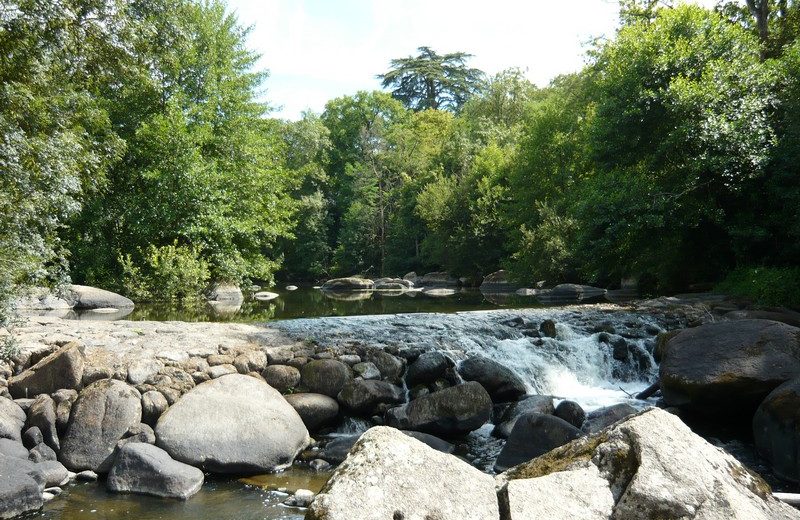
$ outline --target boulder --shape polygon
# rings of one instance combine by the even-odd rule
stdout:
[[[758,405],[770,392],[783,383],[800,375],[800,329],[782,323],[765,320],[739,320],[706,324],[682,331],[670,339],[663,350],[660,368],[660,385],[666,405],[685,407],[700,413],[751,417]]]
[[[0,519],[8,519],[30,511],[39,510],[43,504],[42,493],[44,489],[45,481],[44,476],[34,463],[14,457],[8,457],[0,454]]]
[[[752,319],[762,319],[781,322],[796,327],[800,327],[800,312],[794,311],[788,309],[766,310],[751,310],[738,310],[727,312],[724,317],[729,320]]]
[[[518,418],[525,414],[533,412],[541,414],[553,414],[555,410],[552,396],[530,395],[515,403],[511,403],[496,420],[497,424],[492,433],[495,437],[507,438],[511,433]]]
[[[155,428],[157,444],[175,459],[214,473],[260,473],[276,471],[289,466],[298,452],[309,444],[309,434],[299,415],[278,392],[263,381],[246,375],[232,374],[200,384],[185,394],[160,417]]]
[[[125,297],[113,292],[93,287],[80,285],[70,285],[66,291],[66,299],[72,304],[74,308],[80,310],[103,309],[112,309],[119,310],[133,308],[134,302]]]
[[[678,417],[659,409],[652,409],[626,419],[601,433],[579,439],[507,471],[498,477],[500,501],[510,513],[506,518],[517,520],[534,518],[607,520],[671,519],[696,520],[795,520],[800,518],[800,512],[772,498],[769,486],[730,455],[693,433]]]
[[[144,393],[141,398],[142,414],[142,421],[151,426],[155,424],[160,416],[165,412],[169,405],[167,399],[159,391],[151,390]]]
[[[577,428],[581,428],[586,419],[586,413],[581,406],[581,405],[576,402],[568,400],[560,402],[554,411],[554,415],[564,420]]]
[[[375,427],[366,432],[353,447],[347,457],[312,503],[306,516],[307,520],[349,520],[356,519],[373,520],[402,519],[471,520],[496,519],[500,517],[493,479],[454,456],[443,454],[396,430],[384,427]]]
[[[62,389],[51,394],[56,404],[56,424],[59,434],[63,434],[66,430],[71,413],[72,407],[78,396],[78,392],[73,389]]]
[[[92,384],[81,391],[74,405],[66,431],[61,443],[60,460],[71,471],[91,470],[100,473],[105,473],[110,469],[116,445],[131,427],[141,422],[141,397],[138,391],[119,380],[103,380]]]
[[[127,379],[130,384],[135,385],[139,385],[144,383],[157,374],[160,370],[164,368],[164,364],[160,360],[149,358],[137,359],[129,364],[127,370]]]
[[[581,437],[583,433],[572,425],[555,416],[532,412],[523,415],[517,419],[506,443],[500,453],[495,464],[495,470],[501,472],[511,467],[530,460]]]
[[[372,289],[374,285],[373,281],[370,279],[355,277],[348,277],[344,278],[337,278],[326,281],[322,286],[322,291],[342,291],[365,290]]]
[[[405,370],[405,365],[403,361],[397,357],[382,350],[378,350],[370,353],[367,357],[366,361],[373,363],[379,371],[383,379],[393,383],[400,383],[402,375]]]
[[[299,370],[294,367],[286,365],[269,365],[260,373],[268,384],[280,392],[284,393],[297,387],[301,380],[301,375]]]
[[[338,395],[337,399],[346,410],[356,415],[370,416],[378,412],[381,405],[396,405],[405,402],[404,393],[402,389],[388,382],[369,380],[355,380],[347,383]]]
[[[471,432],[486,423],[491,416],[492,404],[490,396],[480,384],[475,382],[470,382],[445,389],[421,397],[401,407],[391,409],[387,414],[388,425],[401,429],[419,431],[436,435],[459,435]]]
[[[405,376],[406,385],[411,388],[421,384],[428,385],[445,376],[446,370],[455,365],[445,354],[440,351],[430,351],[422,354],[412,363],[408,367]]]
[[[172,459],[167,452],[153,445],[142,443],[129,443],[120,449],[106,481],[107,488],[112,492],[141,494],[167,498],[187,499],[199,491],[204,481],[204,473],[199,469]]]
[[[625,403],[613,405],[597,409],[587,414],[586,418],[582,426],[582,430],[587,433],[596,433],[621,420],[631,415],[637,414],[638,410]]]
[[[336,400],[328,396],[322,394],[308,393],[298,393],[285,396],[286,401],[293,407],[300,416],[303,422],[310,431],[314,432],[323,427],[331,425],[336,422],[339,412],[339,406]]]
[[[4,456],[22,459],[28,459],[29,453],[28,449],[19,441],[5,438],[0,438],[0,456]]]
[[[21,442],[21,433],[26,419],[26,415],[22,408],[11,399],[0,397],[0,438],[5,438]]]
[[[570,284],[561,284],[554,287],[548,292],[541,291],[536,297],[545,303],[557,302],[559,303],[572,302],[584,302],[605,300],[607,292],[607,290],[586,285]]]
[[[41,433],[43,441],[54,450],[60,450],[60,443],[57,428],[56,403],[48,394],[40,394],[31,406],[28,411],[25,427],[28,428],[36,427]]]
[[[51,394],[60,389],[80,389],[84,368],[84,355],[81,344],[74,342],[65,345],[18,375],[11,378],[8,382],[11,395],[16,398],[27,397],[34,397],[42,393]]]
[[[508,272],[504,270],[499,270],[485,276],[480,286],[480,291],[490,293],[494,292],[509,293],[515,292],[519,287],[519,285],[511,281]]]
[[[381,374],[379,370],[375,364],[371,362],[362,362],[356,364],[352,366],[354,372],[360,377],[366,380],[377,380],[381,379]]]
[[[491,397],[493,402],[503,402],[514,401],[526,394],[526,387],[522,379],[516,375],[513,371],[499,363],[486,357],[476,356],[461,362],[458,368],[458,372],[465,381],[476,381],[484,387]]]
[[[253,294],[253,298],[260,301],[271,301],[278,298],[280,294],[268,291],[260,291]]]
[[[454,287],[458,286],[458,280],[445,272],[431,272],[424,275],[415,282],[416,286],[429,287]]]
[[[44,481],[44,486],[47,488],[55,486],[63,486],[69,478],[69,472],[59,461],[44,461],[39,463],[34,467],[43,475]]]
[[[753,418],[753,428],[755,443],[759,453],[770,462],[774,472],[782,478],[796,482],[800,482],[800,379],[794,379],[773,390],[759,406]]]
[[[347,365],[339,361],[330,359],[311,361],[303,366],[301,372],[301,385],[311,393],[318,393],[332,397],[336,397],[346,383],[352,379],[351,370]]]
[[[238,309],[244,300],[243,294],[240,288],[236,285],[223,283],[215,283],[206,293],[207,300],[224,304],[227,306]]]

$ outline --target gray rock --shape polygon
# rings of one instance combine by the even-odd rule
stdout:
[[[367,357],[367,360],[376,366],[385,380],[394,383],[399,383],[405,369],[405,364],[402,360],[382,350],[372,351]]]
[[[412,430],[444,436],[465,434],[478,428],[488,421],[491,415],[492,405],[491,398],[483,387],[479,383],[470,382],[464,384],[448,388],[423,396],[401,407],[391,409],[387,414],[387,421],[390,426],[405,430]]]
[[[33,397],[43,393],[50,394],[60,389],[77,389],[81,386],[84,367],[84,356],[81,345],[77,341],[66,345],[16,376],[12,377],[9,381],[9,391],[13,397]]]
[[[210,367],[208,371],[209,376],[213,379],[216,379],[224,376],[238,373],[237,369],[231,364],[223,364]]]
[[[301,376],[300,372],[297,368],[286,365],[270,365],[265,368],[261,374],[267,383],[281,393],[287,392],[291,389],[297,388],[301,380]]]
[[[233,306],[240,305],[244,300],[243,293],[239,287],[231,284],[217,283],[211,287],[206,296],[209,301],[222,302]]]
[[[41,394],[36,399],[28,411],[25,427],[28,428],[35,427],[40,431],[44,442],[54,450],[60,450],[60,445],[57,428],[56,403],[48,394]]]
[[[423,287],[454,287],[458,286],[458,280],[445,272],[431,272],[425,274],[416,280],[415,285]]]
[[[307,520],[351,520],[357,518],[384,519],[433,519],[442,520],[495,519],[500,517],[493,479],[456,457],[440,453],[396,430],[384,427],[376,427],[365,433],[352,449],[349,455],[311,505],[306,516]]]
[[[44,443],[40,443],[29,451],[28,459],[33,462],[54,461],[58,460],[55,451]]]
[[[452,361],[440,351],[430,351],[422,354],[412,363],[409,366],[405,376],[405,380],[408,387],[411,388],[421,384],[428,385],[445,376],[446,370],[455,365]]]
[[[104,474],[110,469],[116,444],[131,427],[141,422],[141,397],[138,391],[124,383],[116,380],[103,380],[95,383],[81,391],[74,405],[69,423],[61,445],[60,460],[69,469],[73,471],[90,470]]]
[[[326,281],[321,287],[323,291],[341,291],[364,290],[372,289],[374,285],[373,281],[369,279],[354,277],[349,277],[345,278],[337,278]]]
[[[363,361],[359,355],[352,355],[346,354],[348,355],[344,355],[338,356],[338,360],[346,364],[351,367]]]
[[[336,397],[346,383],[352,379],[352,375],[348,366],[336,360],[328,359],[326,360],[315,360],[304,365],[301,371],[301,380],[302,386],[312,393],[319,393],[332,397]]]
[[[480,287],[481,292],[493,293],[498,292],[502,293],[511,292],[515,292],[520,286],[510,280],[509,273],[504,270],[499,270],[484,277]]]
[[[129,383],[133,385],[138,385],[144,383],[157,374],[165,365],[157,359],[147,358],[145,359],[139,359],[134,361],[128,365],[128,373],[127,378]]]
[[[512,520],[536,518],[563,518],[633,520],[657,518],[696,520],[798,520],[800,512],[774,499],[767,484],[726,452],[713,446],[695,434],[678,417],[659,409],[652,409],[626,419],[599,434],[582,438],[505,472],[497,478],[501,503],[505,504]]]
[[[729,414],[740,416],[754,413],[760,402],[773,390],[786,381],[800,376],[800,329],[782,323],[765,320],[740,320],[712,323],[682,331],[667,341],[662,353],[660,369],[660,385],[666,405],[687,407],[704,414]]]
[[[83,310],[84,309],[126,309],[134,307],[134,303],[129,299],[113,292],[93,287],[80,285],[72,285],[67,288],[67,295],[66,299],[72,304],[75,309]]]
[[[568,400],[560,402],[553,414],[580,429],[586,419],[586,414],[581,405],[576,402]]]
[[[39,428],[35,426],[25,429],[22,435],[22,442],[24,446],[28,449],[32,448],[40,443],[44,442],[44,438]]]
[[[405,399],[402,389],[386,381],[362,380],[355,380],[347,383],[339,394],[337,398],[344,408],[353,414],[370,416],[377,412],[380,405],[395,405],[403,403]]]
[[[581,431],[565,421],[552,415],[531,412],[523,415],[517,419],[514,427],[498,457],[495,466],[495,470],[500,472],[518,464],[528,461],[576,439],[584,435]]]
[[[93,482],[97,481],[99,477],[97,473],[91,470],[83,470],[85,471],[78,472],[75,477],[77,481],[89,482]]]
[[[511,433],[518,418],[527,413],[533,412],[543,414],[553,414],[555,410],[552,396],[530,395],[523,399],[508,406],[500,416],[496,422],[498,423],[492,433],[495,436],[501,438],[507,438]]]
[[[310,440],[306,427],[298,414],[277,391],[261,380],[240,374],[233,374],[200,384],[186,394],[163,414],[156,425],[157,445],[165,450],[175,459],[215,473],[259,473],[275,471],[289,466],[298,452],[307,446]]]
[[[51,394],[56,404],[56,423],[58,434],[63,434],[66,430],[71,413],[72,407],[78,396],[78,392],[73,389],[62,389]]]
[[[134,443],[126,445],[119,450],[106,482],[107,487],[110,491],[122,493],[134,493],[169,498],[187,499],[199,491],[204,481],[204,475],[201,470],[186,464],[174,460],[163,450],[153,445],[141,443]]]
[[[375,364],[371,362],[363,362],[355,364],[352,368],[354,372],[364,380],[381,380],[381,374],[379,370]]]
[[[5,519],[14,517],[30,511],[38,510],[43,504],[43,493],[45,481],[42,474],[33,463],[17,458],[0,455],[0,518]]]
[[[44,479],[46,488],[47,487],[64,485],[69,479],[69,472],[59,461],[43,461],[35,465],[36,469],[41,473]]]
[[[462,362],[458,367],[458,372],[465,381],[475,381],[481,384],[489,394],[494,402],[502,402],[515,401],[526,393],[525,383],[513,371],[497,362],[485,357],[473,357]]]
[[[795,379],[784,384],[772,391],[759,406],[753,418],[753,428],[755,443],[759,453],[770,463],[774,472],[782,478],[796,482],[800,481],[800,379]]]
[[[629,405],[624,403],[601,408],[593,411],[588,414],[582,426],[582,430],[586,433],[596,433],[606,428],[611,425],[620,421],[629,416],[636,414],[638,410]]]
[[[298,393],[285,396],[286,401],[296,410],[309,431],[314,432],[318,431],[320,428],[334,424],[338,418],[339,410],[339,405],[336,400],[323,394],[307,393]]]
[[[0,397],[0,438],[6,438],[21,442],[21,432],[26,419],[25,413],[19,405],[13,401],[4,397]]]
[[[0,455],[16,458],[24,459],[28,459],[28,449],[20,442],[15,440],[4,438],[0,438]]]
[[[166,411],[169,405],[164,395],[157,391],[152,390],[144,393],[141,398],[142,416],[142,421],[151,426],[155,424],[160,416]]]
[[[99,380],[111,378],[113,375],[113,371],[110,367],[102,366],[85,366],[81,381],[81,385],[85,387]]]

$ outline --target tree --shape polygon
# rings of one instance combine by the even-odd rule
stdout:
[[[391,70],[378,76],[384,88],[391,88],[393,97],[401,101],[409,108],[417,111],[428,109],[458,111],[467,100],[475,93],[482,83],[484,75],[480,70],[466,67],[466,61],[473,56],[462,51],[440,55],[428,47],[419,47],[417,56],[390,60]]]

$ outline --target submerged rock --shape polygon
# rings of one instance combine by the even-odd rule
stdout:
[[[276,390],[260,379],[240,374],[231,374],[200,384],[184,395],[160,417],[155,428],[157,444],[175,459],[214,473],[261,473],[279,470],[291,464],[296,454],[309,444],[309,434],[299,415]]]
[[[660,381],[665,404],[672,406],[684,406],[701,413],[734,415],[750,417],[762,400],[779,385],[800,375],[800,329],[782,323],[765,320],[739,320],[708,324],[684,330],[668,340],[661,354]]]
[[[388,425],[401,429],[420,431],[431,434],[448,436],[465,434],[477,429],[487,422],[491,416],[492,406],[491,398],[484,388],[477,382],[471,382],[445,389],[421,397],[401,407],[391,409],[387,414]]]
[[[529,462],[513,468],[498,477],[501,504],[511,520],[537,518],[560,519],[596,519],[635,520],[655,518],[694,520],[800,520],[800,512],[774,499],[768,485],[725,452],[713,446],[695,434],[675,416],[658,409],[652,409],[625,420],[603,432],[574,441]]]
[[[306,516],[307,520],[381,520],[394,519],[481,520],[500,518],[493,478],[455,457],[437,452],[424,444],[392,428],[376,427],[363,434],[347,457],[312,503]]]
[[[9,381],[9,391],[14,398],[25,397],[33,397],[45,393],[50,394],[60,389],[78,389],[81,385],[84,368],[84,356],[81,345],[77,341],[67,344],[16,376],[12,377]]]
[[[204,476],[201,470],[172,459],[167,452],[153,445],[142,443],[131,443],[124,446],[119,450],[106,482],[108,489],[114,492],[143,494],[167,498],[187,499],[199,491],[204,481]]]

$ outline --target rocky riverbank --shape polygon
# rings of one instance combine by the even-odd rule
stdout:
[[[632,431],[660,450],[692,442],[707,456],[695,469],[707,473],[707,482],[688,491],[693,504],[716,504],[676,518],[756,518],[760,516],[704,516],[706,511],[728,511],[700,489],[707,484],[728,489],[726,496],[767,518],[795,518],[793,511],[772,502],[764,484],[731,459],[721,459],[671,415],[652,420],[673,427],[675,436],[655,433],[648,415],[635,416],[642,407],[615,386],[643,389],[659,377],[655,357],[662,359],[661,380],[665,404],[691,409],[695,402],[677,402],[669,382],[684,377],[669,375],[693,330],[705,337],[721,337],[703,326],[680,333],[670,332],[742,311],[706,302],[666,299],[642,304],[635,310],[608,305],[539,310],[298,320],[265,325],[166,322],[78,321],[33,317],[14,330],[18,353],[0,368],[0,519],[38,508],[76,478],[100,478],[110,491],[186,499],[195,494],[208,474],[249,475],[280,470],[294,464],[323,471],[344,462],[308,514],[314,518],[398,518],[366,512],[355,514],[353,496],[376,491],[372,471],[387,477],[382,488],[403,518],[529,518],[526,494],[545,486],[556,503],[565,494],[567,511],[596,511],[589,518],[609,518],[607,507],[658,510],[649,488],[640,495],[620,493],[620,479],[633,483],[632,471],[642,479],[659,478],[671,487],[686,485],[673,467],[653,478],[650,460],[636,451],[624,476],[608,475],[602,459],[612,445],[628,453],[642,445]],[[455,470],[453,497],[468,489],[494,497],[465,516],[451,516],[470,503],[451,504],[444,494],[438,505],[422,500],[404,505],[400,502],[423,492],[406,482],[410,495],[395,494],[387,483],[414,477],[413,471],[400,478],[398,469],[409,463],[418,467],[421,456],[432,475]],[[754,341],[739,343],[750,356],[736,370],[745,371],[800,336],[790,325],[748,319],[724,322],[724,330],[749,329]],[[581,452],[570,462],[555,462],[521,479],[517,466],[565,445]],[[758,407],[757,424],[774,425],[792,385]],[[783,422],[760,445],[768,453],[796,442]],[[577,507],[591,498],[578,489],[582,484],[611,493],[604,503]],[[759,387],[760,399],[793,374],[786,373]],[[475,468],[477,478],[459,467],[468,463],[487,472],[505,472],[494,480]],[[302,493],[292,503],[305,506],[314,498]],[[361,435],[362,431],[374,425],[396,427]],[[613,431],[603,429],[633,415]],[[708,399],[722,393],[698,392]],[[722,461],[732,469],[719,473]]]

